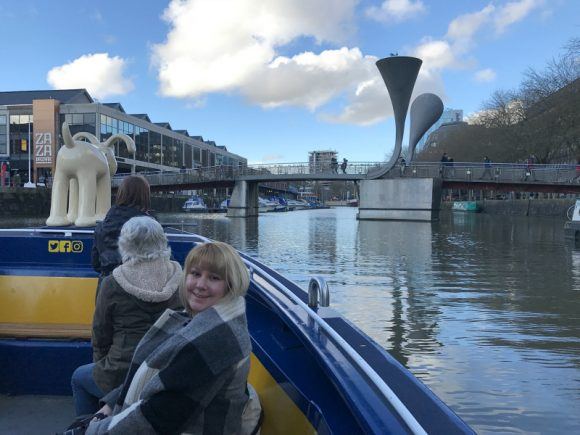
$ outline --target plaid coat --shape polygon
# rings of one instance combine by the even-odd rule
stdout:
[[[191,318],[185,313],[166,310],[142,339],[135,351],[130,369],[124,384],[107,395],[101,400],[109,404],[116,400],[113,416],[90,424],[86,434],[151,434],[156,433],[235,434],[240,432],[242,412],[247,401],[246,384],[249,370],[251,346],[243,297],[227,298]]]

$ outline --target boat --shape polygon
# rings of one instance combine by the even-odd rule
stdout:
[[[208,208],[205,203],[202,197],[197,195],[193,195],[188,199],[186,200],[181,209],[186,212],[207,212]]]
[[[270,203],[273,204],[274,208],[273,212],[289,211],[290,209],[285,198],[276,196],[273,196],[269,198]]]
[[[479,205],[476,201],[455,201],[452,205],[452,210],[455,211],[474,213],[477,213],[481,211],[481,209]]]
[[[224,199],[220,204],[220,210],[225,211],[226,211],[230,204],[230,199],[228,198],[226,199]]]
[[[252,276],[246,300],[249,329],[253,348],[249,381],[258,392],[264,412],[261,434],[296,433],[304,434],[323,433],[367,434],[406,433],[474,433],[472,429],[404,367],[358,328],[330,307],[331,295],[323,278],[312,278],[307,291],[258,260],[240,252]],[[0,386],[0,395],[70,395],[70,377],[76,367],[91,362],[90,334],[97,276],[90,263],[94,228],[45,227],[0,230]],[[182,264],[186,255],[194,245],[208,241],[203,236],[166,227],[173,257]]]
[[[274,211],[276,204],[271,203],[270,201],[264,198],[260,197],[258,199],[258,211],[259,213],[263,213],[267,212]]]
[[[310,207],[309,203],[308,202],[304,200],[292,199],[288,199],[287,202],[289,208],[293,210],[300,210],[309,209]]]

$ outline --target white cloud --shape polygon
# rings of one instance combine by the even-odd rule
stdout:
[[[240,92],[250,100],[265,107],[275,107],[285,105],[303,106],[314,110],[340,94],[346,89],[354,87],[361,81],[367,80],[370,75],[374,74],[376,57],[364,57],[358,48],[349,49],[344,47],[338,50],[326,50],[318,54],[307,52],[289,58],[285,57],[279,57],[263,68],[256,71],[254,75],[247,80]]]
[[[449,42],[444,40],[433,40],[427,39],[413,50],[413,55],[423,60],[423,68],[439,70],[446,68],[452,68],[461,66],[461,62],[457,58]]]
[[[390,22],[399,22],[414,18],[416,16],[425,12],[426,8],[421,0],[385,0],[380,7],[374,6],[367,8],[365,12],[366,16],[377,21],[389,23]]]
[[[499,9],[497,14],[494,19],[494,23],[496,31],[499,34],[503,33],[507,28],[509,26],[525,18],[531,11],[540,6],[543,2],[543,0],[520,0],[508,3]]]
[[[446,37],[454,42],[462,45],[463,46],[468,46],[476,32],[484,25],[490,21],[491,17],[495,10],[495,8],[491,3],[481,10],[476,12],[462,15],[454,19],[449,25]]]
[[[480,70],[476,72],[474,77],[477,82],[484,83],[491,82],[495,80],[496,79],[496,75],[495,71],[489,68],[481,70]]]
[[[433,73],[440,72],[445,69],[454,68],[471,68],[477,63],[470,55],[475,43],[476,34],[492,28],[504,30],[510,25],[522,19],[531,11],[541,4],[543,0],[519,0],[508,3],[501,7],[497,7],[490,3],[478,11],[461,15],[450,22],[445,37],[438,39],[426,38],[412,50],[412,54],[424,60],[423,69]],[[489,69],[476,72],[475,79],[480,82],[491,81],[495,79],[495,72]]]
[[[356,89],[349,97],[349,104],[338,114],[323,113],[320,118],[328,122],[354,124],[363,126],[373,124],[384,120],[393,114],[393,110],[389,95],[385,85],[377,70],[376,74],[370,80],[360,83]],[[445,94],[443,82],[439,74],[427,69],[421,69],[414,88],[410,103],[420,94],[428,92],[435,93],[445,100]]]
[[[131,91],[135,87],[130,79],[124,76],[124,71],[128,61],[117,56],[110,57],[108,53],[96,53],[82,56],[66,64],[52,68],[47,75],[47,81],[54,89],[86,88],[91,95],[100,99],[115,95],[122,95]]]
[[[161,96],[187,99],[189,105],[202,104],[210,93],[228,93],[242,96],[250,102],[268,108],[292,105],[318,112],[319,117],[325,121],[366,125],[385,119],[391,112],[387,91],[374,64],[377,58],[363,54],[357,46],[307,51],[291,55],[280,55],[281,51],[294,43],[312,42],[339,47],[354,33],[355,8],[360,0],[176,0],[172,0],[163,15],[169,26],[166,40],[152,47],[151,62],[157,73]],[[443,95],[443,83],[440,75],[444,69],[472,67],[475,62],[470,56],[477,33],[495,27],[503,29],[524,16],[523,10],[531,10],[541,0],[517,0],[500,7],[490,3],[477,11],[459,16],[449,23],[447,34],[440,38],[425,38],[407,52],[424,60],[416,88]],[[374,10],[374,17],[393,22],[411,18],[427,10],[421,0],[387,0],[374,9],[366,9],[367,14]],[[338,97],[346,98],[346,105],[332,113],[329,105]],[[489,74],[479,78],[489,79]]]
[[[336,43],[342,41],[353,32],[352,19],[357,0],[329,0],[324,2],[307,0],[282,0],[265,2],[261,0],[193,0],[183,1],[173,0],[163,14],[171,28],[166,41],[153,47],[152,63],[157,68],[161,95],[183,98],[197,98],[211,92],[236,91],[243,87],[257,73],[263,72],[276,57],[276,49],[302,36],[311,37],[319,42],[328,41]]]
[[[362,125],[360,126],[370,125],[381,121],[392,115],[392,108],[387,90],[380,76],[377,71],[376,77],[360,84],[349,96],[349,103],[338,114],[324,113],[320,115],[320,119],[333,123]]]

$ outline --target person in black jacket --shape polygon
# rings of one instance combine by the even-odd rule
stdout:
[[[111,207],[103,221],[97,223],[94,233],[94,241],[91,254],[92,266],[100,275],[97,290],[97,296],[102,279],[110,274],[118,266],[122,263],[120,254],[118,250],[118,239],[122,227],[130,218],[138,216],[147,216],[150,208],[150,185],[144,177],[131,175],[125,178],[118,189],[115,205]]]

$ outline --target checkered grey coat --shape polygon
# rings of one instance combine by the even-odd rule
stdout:
[[[155,433],[236,434],[240,432],[242,411],[247,401],[246,384],[250,363],[251,346],[245,311],[245,300],[241,297],[227,298],[191,318],[185,313],[166,310],[143,338],[136,349],[128,375],[123,385],[105,396],[103,401],[109,404],[116,403],[111,417],[90,424],[86,434],[151,434]]]

